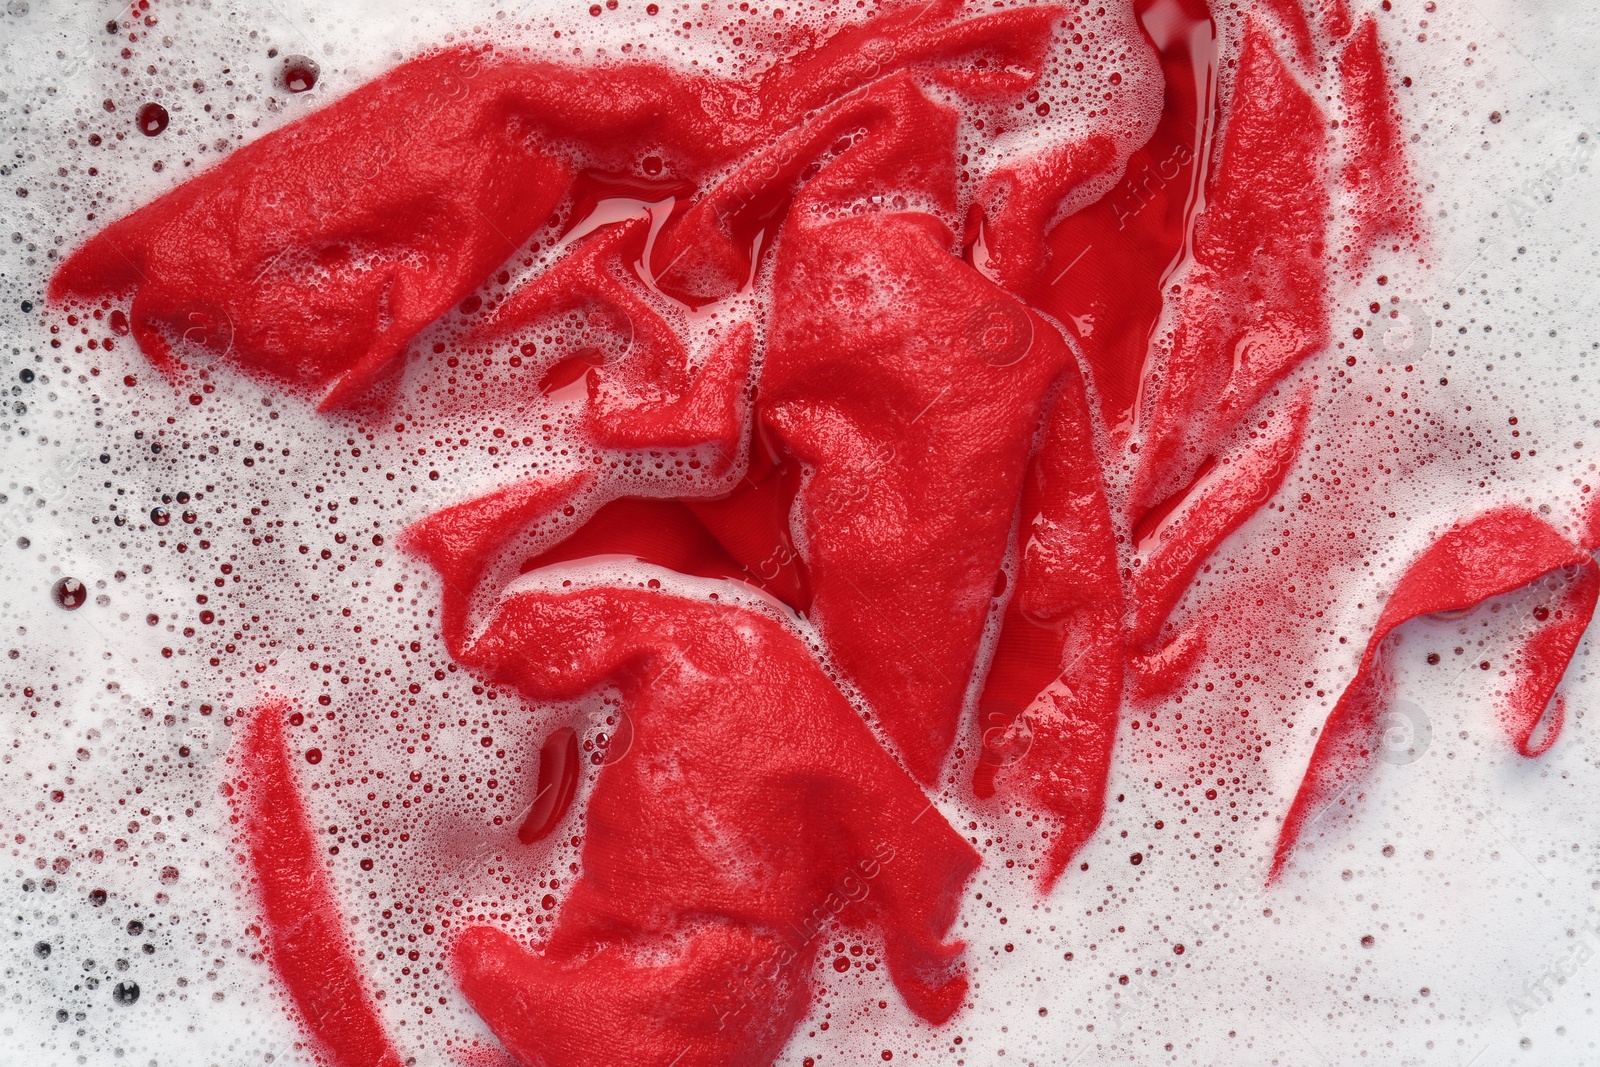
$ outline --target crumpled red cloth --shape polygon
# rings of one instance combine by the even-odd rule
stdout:
[[[976,855],[925,798],[969,752],[974,799],[1049,817],[1050,833],[1033,874],[1047,890],[1098,826],[1123,701],[1154,701],[1181,684],[1208,641],[1202,615],[1182,609],[1206,560],[1276,495],[1299,457],[1315,407],[1301,364],[1328,343],[1328,160],[1336,137],[1357,216],[1345,265],[1358,271],[1383,242],[1417,241],[1417,215],[1375,22],[1333,5],[1274,0],[1239,18],[1239,52],[1223,58],[1205,0],[1132,0],[1131,14],[1160,71],[1159,116],[1143,136],[1046,137],[985,171],[974,161],[1045,113],[1036,96],[1074,12],[1055,6],[975,11],[940,0],[889,7],[735,81],[639,62],[568,64],[481,44],[421,56],[255,143],[90,238],[51,279],[54,302],[105,307],[128,298],[127,323],[144,354],[175,380],[219,362],[297,389],[326,409],[379,409],[424,425],[506,424],[562,397],[591,451],[558,470],[531,468],[412,527],[407,541],[443,578],[444,639],[458,661],[539,701],[571,697],[603,684],[623,690],[638,732],[630,760],[602,769],[589,804],[581,874],[547,942],[525,947],[506,931],[477,927],[455,946],[461,987],[512,1055],[525,1064],[767,1063],[808,1007],[812,924],[819,914],[882,933],[896,987],[924,1019],[949,1018],[966,988],[947,932]],[[1505,721],[1520,752],[1537,755],[1536,726],[1595,603],[1593,539],[1577,547],[1520,513],[1496,512],[1440,539],[1397,590],[1319,745],[1279,842],[1276,875],[1316,799],[1360,770],[1382,693],[1382,639],[1405,618],[1513,588],[1559,566],[1579,568],[1562,604],[1529,638]],[[313,959],[286,917],[297,905],[324,919],[332,901],[314,880],[295,883],[296,817],[239,807],[266,903],[265,941],[306,1022],[335,1063],[388,1062],[349,953]],[[704,475],[677,495],[652,495],[609,474],[615,456],[670,454]],[[434,385],[428,410],[395,411],[396,383],[422,336],[463,370]],[[523,840],[535,846],[573,802],[558,729]],[[290,796],[265,724],[241,741],[246,776]],[[595,557],[660,569],[661,589],[595,582]],[[325,1025],[327,990],[347,990],[353,1019]],[[1342,95],[1329,111],[1305,88],[1314,73]],[[823,644],[820,660],[786,611],[803,615]],[[607,993],[606,1042],[593,1039],[600,993]]]
[[[810,972],[829,923],[882,933],[891,977],[914,1012],[941,1023],[960,1006],[968,984],[957,965],[961,944],[944,941],[978,857],[874,739],[859,715],[826,676],[802,640],[774,614],[670,593],[602,587],[569,592],[521,592],[508,597],[485,632],[462,650],[462,661],[536,699],[570,699],[605,683],[620,692],[634,733],[627,757],[604,769],[587,805],[581,874],[566,896],[554,935],[536,953],[490,927],[467,930],[454,951],[461,989],[513,1054],[528,1063],[614,1064],[761,1062],[775,1055],[808,1005]],[[618,1011],[607,991],[627,990],[632,1023],[598,1048],[593,1034]]]

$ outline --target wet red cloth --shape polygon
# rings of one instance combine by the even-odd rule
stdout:
[[[1579,547],[1534,514],[1518,507],[1503,507],[1476,517],[1444,533],[1408,568],[1389,597],[1363,653],[1356,674],[1324,724],[1309,765],[1278,838],[1270,878],[1279,877],[1306,825],[1327,807],[1358,786],[1378,756],[1380,715],[1390,700],[1392,681],[1384,658],[1385,641],[1397,626],[1419,616],[1474,607],[1487,599],[1516,590],[1558,569],[1570,568],[1570,576],[1554,607],[1539,607],[1523,626],[1526,636],[1510,671],[1514,683],[1502,711],[1502,724],[1519,754],[1539,756],[1560,733],[1562,706],[1554,691],[1593,615],[1600,586],[1600,567],[1592,557],[1593,546]],[[1548,707],[1553,717],[1543,741],[1535,746],[1531,737]]]
[[[486,927],[462,937],[455,957],[463,990],[522,1062],[740,1064],[770,1061],[808,1005],[809,922],[822,910],[886,937],[895,984],[924,1018],[948,1018],[965,989],[945,935],[975,856],[923,797],[945,772],[976,694],[976,798],[1051,817],[1053,838],[1036,874],[1047,888],[1098,826],[1124,694],[1149,701],[1181,684],[1207,636],[1184,610],[1197,572],[1279,489],[1298,459],[1313,409],[1298,367],[1328,341],[1329,121],[1303,78],[1318,52],[1337,57],[1346,181],[1365,229],[1354,267],[1412,223],[1393,101],[1373,20],[1278,0],[1247,16],[1224,94],[1215,26],[1204,0],[1134,0],[1133,14],[1161,69],[1160,114],[1142,145],[1103,136],[1041,146],[964,185],[961,110],[1016,122],[1071,11],[1050,6],[967,14],[940,0],[890,9],[733,82],[637,62],[576,66],[475,46],[433,52],[258,141],[90,239],[51,281],[57,303],[131,297],[130,328],[144,353],[175,379],[209,359],[292,386],[328,408],[393,402],[388,388],[424,329],[447,351],[515,353],[512,376],[441,390],[427,417],[446,425],[569,395],[599,462],[526,477],[428,517],[410,536],[444,579],[444,639],[458,661],[537,700],[566,699],[603,683],[624,690],[638,734],[629,761],[603,769],[590,802],[582,872],[548,942],[533,951]],[[1436,545],[1395,593],[1352,686],[1330,720],[1279,843],[1277,871],[1315,799],[1356,773],[1382,691],[1382,637],[1403,619],[1571,564],[1582,571],[1520,658],[1506,729],[1528,756],[1540,716],[1595,603],[1594,564],[1519,519],[1481,519]],[[737,608],[678,591],[623,587],[538,591],[550,568],[596,558],[632,560],[770,597],[814,622],[838,687],[773,605]],[[358,1003],[359,977],[348,954],[297,964],[276,952],[274,961],[331,1056],[345,1067],[382,1057],[361,1018],[341,1024],[358,1046],[322,1031],[317,974]],[[251,848],[268,892],[326,919],[332,898],[292,883],[295,849],[314,859],[291,817],[241,808],[246,841],[282,836],[281,854]],[[639,498],[606,478],[610,450],[677,450],[703,466],[702,496]],[[686,821],[694,811],[730,829],[737,877]],[[259,730],[241,756],[278,790],[293,790]],[[523,829],[536,842],[565,811],[571,783],[551,770],[549,807]],[[689,777],[681,810],[667,803],[652,768],[669,759]],[[583,321],[572,346],[546,344],[553,322]],[[584,229],[603,203],[636,219]],[[600,992],[611,992],[606,1041],[594,1041]],[[1518,544],[1498,563],[1470,545]]]
[[[547,586],[507,593],[480,631],[468,632],[463,590],[471,587],[482,548],[495,544],[495,520],[478,503],[433,517],[408,532],[407,544],[452,580],[446,595],[446,636],[458,660],[536,700],[566,700],[604,686],[620,692],[633,735],[626,757],[604,768],[588,803],[581,875],[569,891],[550,941],[533,954],[497,930],[469,930],[455,952],[463,990],[512,1053],[527,1062],[566,1064],[730,1063],[770,1059],[804,1010],[817,936],[829,921],[883,933],[891,976],[915,1012],[941,1022],[959,1006],[967,984],[955,965],[961,946],[944,941],[977,856],[882,748],[797,635],[755,593],[754,609],[666,590],[582,586],[581,559],[551,572],[547,560],[526,579]],[[561,490],[506,494],[500,514],[524,523],[561,508],[583,482],[571,481]],[[632,1023],[601,1045],[593,1039],[604,991],[626,990]]]
[[[345,922],[307,816],[283,737],[283,720],[289,713],[288,706],[274,701],[252,712],[229,756],[229,780],[222,786],[255,875],[255,894],[262,916],[260,936],[269,958],[319,1050],[335,1064],[399,1067],[404,1061],[390,1043],[351,950]]]
[[[776,1052],[809,1001],[809,973],[827,920],[883,935],[891,977],[914,1012],[940,1023],[960,1006],[967,984],[956,965],[961,945],[944,941],[978,857],[881,747],[796,634],[772,614],[653,590],[596,589],[511,595],[485,632],[461,651],[462,661],[536,699],[570,699],[604,684],[619,691],[634,734],[626,757],[604,768],[588,804],[581,874],[566,895],[552,939],[535,955],[495,931],[468,931],[455,951],[463,990],[512,1052],[528,1062],[600,1064],[713,1063],[761,1061]],[[592,1038],[602,1017],[615,1018],[596,993],[629,988],[648,1008],[600,1048]],[[662,1011],[662,1004],[695,1005],[686,1013]]]

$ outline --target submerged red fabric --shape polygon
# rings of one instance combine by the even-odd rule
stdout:
[[[261,940],[303,1022],[323,1054],[336,1064],[399,1067],[404,1061],[388,1039],[350,948],[345,921],[322,862],[297,784],[283,736],[283,720],[290,710],[282,703],[269,703],[253,712],[230,756],[230,779],[223,787],[256,879],[256,897],[262,913]]]
[[[581,870],[547,941],[531,947],[488,925],[468,930],[453,951],[460,989],[522,1065],[743,1065],[771,1062],[808,1008],[817,924],[828,920],[882,934],[892,979],[912,1010],[936,1023],[958,1011],[967,986],[949,930],[977,856],[923,792],[969,766],[974,800],[1048,818],[1051,838],[1033,874],[1047,890],[1099,825],[1124,700],[1152,701],[1181,685],[1209,635],[1185,605],[1206,561],[1277,494],[1298,460],[1315,412],[1301,364],[1328,343],[1329,118],[1304,79],[1320,53],[1339,74],[1345,188],[1358,198],[1353,270],[1414,223],[1391,88],[1372,19],[1354,28],[1346,6],[1276,0],[1239,22],[1242,44],[1222,80],[1217,28],[1205,0],[1133,0],[1131,14],[1161,73],[1160,114],[1137,144],[1102,134],[1019,153],[970,184],[962,112],[987,115],[986,151],[1023,112],[1073,11],[1056,5],[976,12],[939,0],[895,8],[731,81],[640,62],[576,65],[475,45],[428,54],[255,143],[94,236],[61,266],[49,290],[56,303],[129,301],[131,332],[148,358],[177,380],[208,360],[291,386],[327,409],[394,405],[394,383],[425,330],[436,352],[512,356],[492,384],[449,383],[425,417],[448,426],[566,396],[595,461],[525,475],[414,524],[405,542],[441,575],[444,642],[458,662],[536,702],[572,699],[603,685],[622,692],[635,733],[628,760],[601,768],[588,804]],[[1314,808],[1361,773],[1386,689],[1381,643],[1405,618],[1473,603],[1564,566],[1578,569],[1516,663],[1504,724],[1519,752],[1538,755],[1560,727],[1544,712],[1600,591],[1594,562],[1536,518],[1510,509],[1476,519],[1431,547],[1397,588],[1318,745],[1275,852],[1276,878]],[[240,825],[268,917],[262,937],[308,1028],[338,1067],[394,1062],[327,892],[269,708],[241,739]],[[605,458],[632,450],[688,456],[707,476],[683,498],[649,496],[610,477]],[[518,832],[534,848],[559,825],[575,793],[572,734],[547,737],[540,798]],[[661,590],[597,581],[618,564],[668,578]],[[730,828],[740,864],[707,848],[697,817]],[[784,610],[805,616],[825,647],[826,669]],[[318,944],[295,933],[293,911],[313,917]],[[581,322],[566,347],[549,335]]]
[[[1377,757],[1380,715],[1389,700],[1392,683],[1384,658],[1385,641],[1398,626],[1419,616],[1474,607],[1487,599],[1519,589],[1559,568],[1573,571],[1554,608],[1536,608],[1512,673],[1515,680],[1502,712],[1503,726],[1517,750],[1525,756],[1541,755],[1559,732],[1562,712],[1558,697],[1544,742],[1534,746],[1530,740],[1594,611],[1600,586],[1600,567],[1592,557],[1593,546],[1578,547],[1537,516],[1521,508],[1507,507],[1487,512],[1442,534],[1407,570],[1388,599],[1364,651],[1355,676],[1328,717],[1278,839],[1269,880],[1279,878],[1307,824],[1361,781]]]
[[[536,699],[570,699],[605,683],[620,692],[634,732],[627,758],[605,768],[588,803],[581,875],[570,888],[551,939],[533,953],[497,930],[469,929],[455,950],[462,989],[513,1054],[527,1062],[576,1065],[761,1062],[775,1055],[808,1003],[809,972],[828,922],[882,932],[891,976],[912,1010],[937,1023],[959,1008],[967,983],[956,964],[961,945],[944,941],[978,857],[881,747],[796,634],[770,613],[656,591],[600,589],[517,593],[505,601],[484,633],[460,651],[462,661]],[[603,1045],[593,1039],[602,1018],[618,1018],[610,991],[622,990],[639,1005]]]

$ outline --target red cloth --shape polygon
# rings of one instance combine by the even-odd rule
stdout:
[[[570,699],[603,685],[619,690],[634,733],[627,755],[604,769],[588,804],[580,877],[570,886],[551,940],[534,953],[497,930],[468,930],[456,947],[461,988],[515,1057],[529,1063],[650,1065],[765,1062],[777,1052],[809,1002],[809,975],[830,919],[847,928],[882,931],[891,976],[912,1010],[936,1023],[947,1019],[963,1001],[967,983],[956,962],[962,945],[944,941],[978,857],[880,746],[798,637],[773,614],[667,592],[604,588],[512,594],[485,631],[460,651],[461,660],[534,699]],[[612,1019],[609,1041],[594,1041]],[[622,1013],[612,993],[626,991]]]
[[[937,1022],[958,1009],[965,987],[947,931],[977,856],[922,794],[946,773],[971,693],[977,693],[975,797],[1050,819],[1052,840],[1035,874],[1047,888],[1098,826],[1123,699],[1152,700],[1182,683],[1208,632],[1172,625],[1206,560],[1274,496],[1299,458],[1313,395],[1289,379],[1328,339],[1329,122],[1303,77],[1320,52],[1337,57],[1346,186],[1357,197],[1356,265],[1416,221],[1375,23],[1333,2],[1312,20],[1291,0],[1249,14],[1222,94],[1216,28],[1204,0],[1133,0],[1138,25],[1161,67],[1160,114],[1142,145],[1098,135],[1013,156],[975,183],[970,148],[1020,133],[1069,10],[1041,5],[966,17],[955,0],[893,7],[732,82],[639,62],[571,66],[475,45],[425,55],[249,146],[91,238],[52,278],[54,302],[103,305],[131,296],[128,326],[145,355],[176,380],[207,359],[291,386],[327,408],[394,404],[391,385],[418,334],[496,368],[432,391],[440,424],[523,410],[554,391],[576,402],[590,457],[444,509],[411,528],[409,542],[442,576],[445,642],[458,661],[536,700],[569,699],[603,683],[623,691],[636,732],[628,759],[602,769],[590,801],[581,875],[538,952],[489,927],[462,935],[455,956],[461,986],[512,1055],[525,1064],[752,1064],[770,1061],[807,1007],[814,924],[828,917],[884,935],[892,977],[913,1010]],[[1312,808],[1363,768],[1384,694],[1381,641],[1403,619],[1515,588],[1558,566],[1579,568],[1559,604],[1529,632],[1504,717],[1525,756],[1543,751],[1535,729],[1594,607],[1600,572],[1581,549],[1525,513],[1507,510],[1476,518],[1429,549],[1395,591],[1352,684],[1331,716],[1279,841],[1276,875]],[[323,1050],[340,1067],[392,1061],[317,863],[269,708],[241,739],[240,830],[259,878],[271,958]],[[551,565],[579,574],[594,557],[640,561],[753,598],[746,608],[668,588],[543,588]],[[608,478],[608,455],[674,450],[706,475],[682,500],[629,496]],[[520,832],[537,843],[572,802],[571,735],[547,738],[542,801]],[[827,649],[825,670],[776,604],[808,616]],[[579,231],[602,205],[637,218]],[[310,915],[326,946],[297,934],[295,911]]]
[[[262,919],[261,937],[271,962],[321,1052],[336,1064],[399,1067],[404,1061],[390,1043],[349,945],[345,924],[302,801],[283,736],[283,721],[290,710],[276,701],[253,711],[229,757],[230,780],[222,786],[231,810],[230,821],[238,826],[255,878]]]
[[[1385,641],[1397,626],[1418,616],[1475,607],[1489,598],[1516,590],[1551,572],[1570,567],[1570,579],[1553,606],[1535,609],[1512,671],[1513,687],[1503,706],[1502,723],[1513,745],[1524,757],[1542,754],[1559,732],[1564,708],[1554,692],[1592,616],[1600,589],[1600,567],[1593,558],[1594,542],[1578,547],[1537,516],[1519,507],[1504,507],[1487,512],[1444,533],[1408,568],[1388,599],[1361,658],[1357,672],[1328,717],[1278,839],[1270,879],[1278,879],[1307,824],[1358,786],[1379,752],[1380,717],[1389,700],[1392,683],[1384,657]],[[1548,707],[1552,717],[1545,739],[1535,746],[1531,737]]]

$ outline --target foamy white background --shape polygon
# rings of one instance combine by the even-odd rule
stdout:
[[[317,481],[344,432],[231,376],[202,416],[244,442],[208,462],[149,453],[146,432],[200,418],[182,396],[157,385],[129,397],[122,374],[155,380],[132,351],[60,365],[35,312],[55,257],[86,235],[80,196],[107,187],[102,223],[188,174],[169,144],[143,142],[102,160],[100,184],[83,174],[76,122],[116,95],[130,130],[134,99],[112,89],[115,43],[103,28],[123,7],[12,0],[0,23],[0,385],[0,650],[0,678],[9,684],[0,718],[0,917],[0,1064],[124,1063],[159,1066],[312,1062],[242,931],[250,915],[216,789],[223,714],[276,684],[291,692],[304,681],[257,650],[266,672],[216,693],[197,663],[161,658],[170,614],[192,601],[193,560],[149,547],[160,531],[133,533],[159,494],[214,483],[207,510],[252,487],[289,523],[322,521],[289,481]],[[1508,634],[1478,615],[1460,623],[1414,622],[1402,635],[1400,689],[1428,718],[1432,739],[1416,763],[1378,766],[1353,815],[1320,824],[1278,888],[1261,888],[1272,841],[1324,711],[1303,711],[1275,764],[1267,821],[1205,835],[1217,865],[1181,861],[1180,805],[1153,787],[1148,769],[1119,760],[1101,833],[1047,902],[1008,881],[998,850],[975,880],[965,916],[974,1004],[937,1034],[913,1024],[886,983],[830,989],[790,1048],[789,1062],[880,1063],[881,1050],[931,1063],[1572,1064],[1600,1062],[1594,993],[1600,986],[1600,839],[1592,828],[1600,784],[1591,633],[1565,683],[1570,719],[1560,742],[1536,762],[1517,758],[1498,735],[1478,672],[1426,667],[1423,654],[1459,642],[1458,629]],[[1600,447],[1594,302],[1600,194],[1592,168],[1600,17],[1585,4],[1397,0],[1380,22],[1399,69],[1416,83],[1402,99],[1432,230],[1428,273],[1392,265],[1435,326],[1407,358],[1452,384],[1427,405],[1506,447],[1507,414],[1542,455],[1480,498],[1472,463],[1457,460],[1383,487],[1389,507],[1420,520],[1383,553],[1404,561],[1424,543],[1424,528],[1491,500],[1529,500],[1568,515],[1575,441]],[[159,7],[155,34],[188,43],[192,68],[215,89],[223,65],[256,100],[237,104],[225,134],[252,137],[452,33],[495,24],[488,5],[270,2]],[[437,638],[408,604],[432,605],[426,574],[388,553],[382,578],[407,584],[395,607],[373,593],[368,625],[384,644]],[[1314,665],[1345,679],[1394,573],[1345,577],[1335,630],[1352,636]],[[323,67],[317,93],[269,108],[270,48],[313,55]],[[356,509],[354,526],[377,520],[384,535],[487,475],[463,469],[448,490],[424,488],[401,507]],[[51,606],[50,583],[65,573],[85,580],[94,602],[71,614]],[[184,84],[166,98],[175,126],[202,122]],[[343,632],[287,597],[280,608],[315,635]],[[396,1039],[421,1065],[448,1061],[407,1026]],[[587,5],[538,2],[562,23],[583,24]],[[260,568],[266,582],[327,584],[290,568]],[[245,470],[238,460],[258,440],[276,460]],[[137,1004],[113,1003],[113,983],[139,981]],[[454,1003],[439,1023],[470,1030],[472,1018]],[[1255,525],[1224,550],[1245,556]],[[1335,326],[1359,320],[1364,290]],[[411,670],[432,679],[427,648]],[[111,527],[112,503],[133,525]]]

